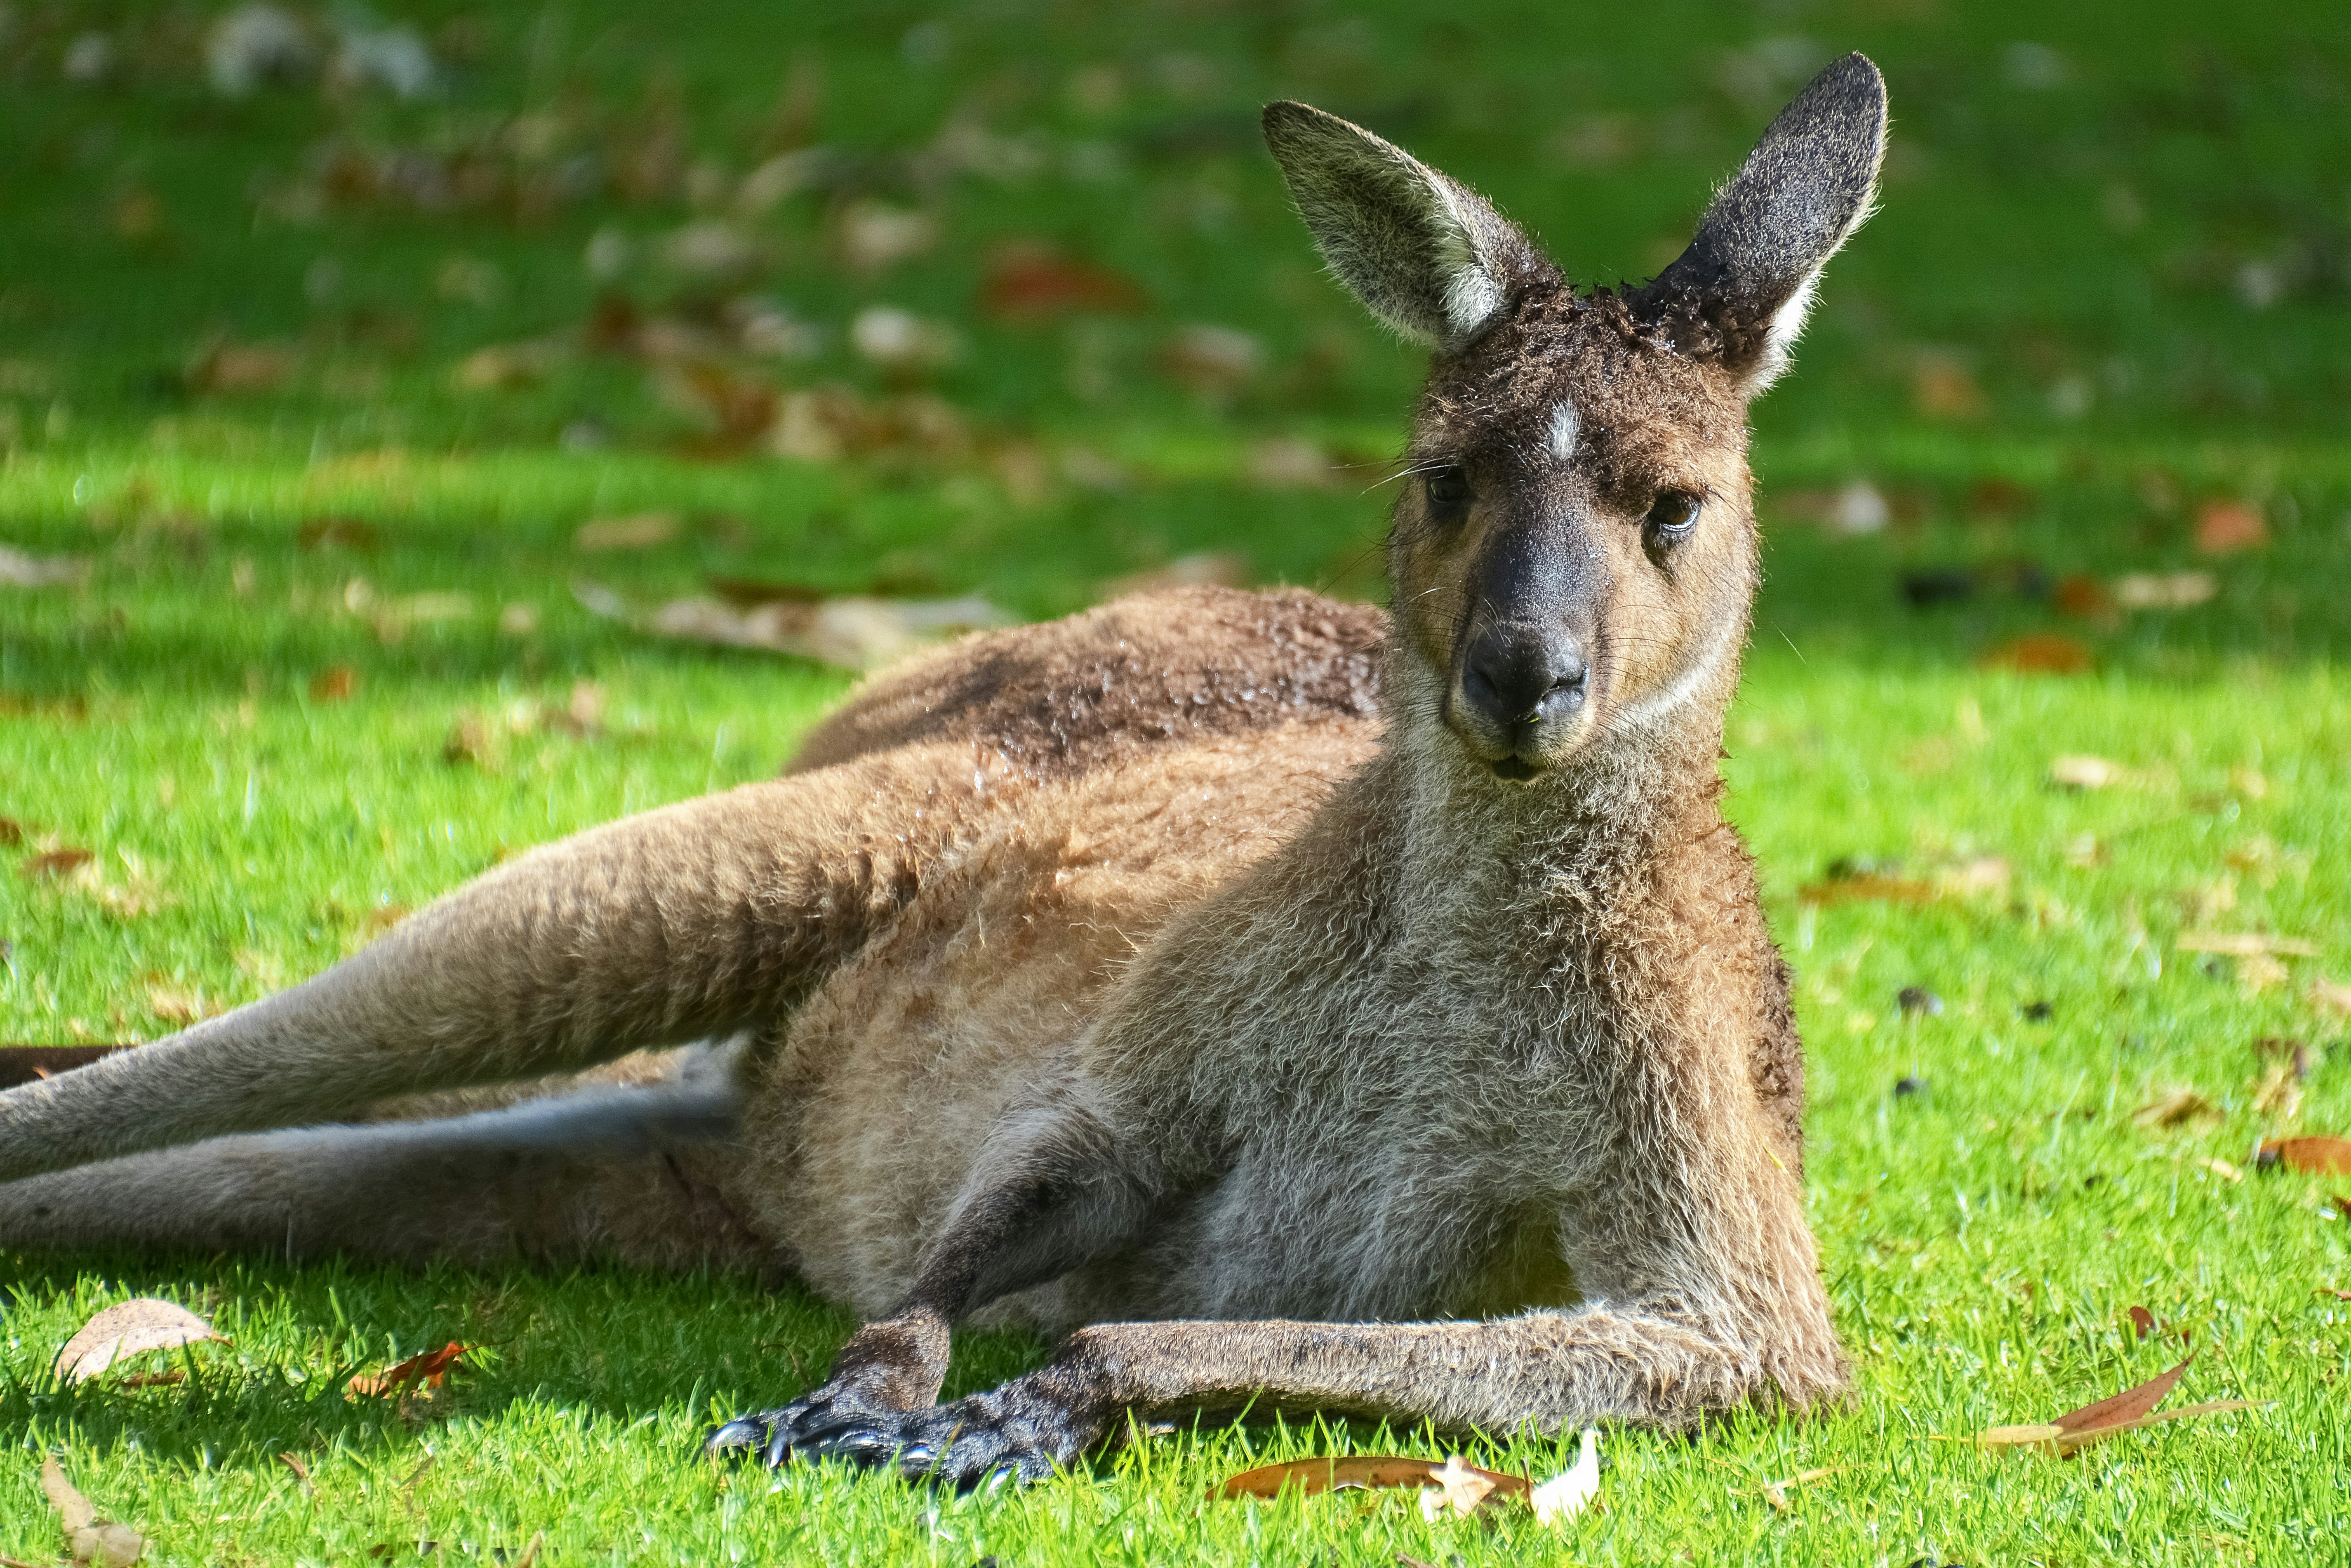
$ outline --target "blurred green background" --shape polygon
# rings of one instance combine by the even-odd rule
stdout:
[[[681,1465],[703,1423],[801,1387],[847,1330],[836,1312],[752,1283],[10,1252],[0,1412],[23,1451],[0,1464],[0,1548],[37,1557],[56,1543],[31,1456],[56,1446],[101,1506],[150,1531],[152,1562],[349,1561],[421,1544],[510,1555],[543,1528],[550,1560],[1432,1562],[2331,1560],[2351,1522],[2345,1183],[2256,1167],[2261,1138],[2351,1127],[2351,710],[2339,672],[2351,638],[2351,7],[1817,0],[1617,7],[1322,4],[220,6],[16,0],[0,7],[0,1040],[145,1040],[302,977],[517,850],[643,808],[769,774],[883,643],[815,643],[806,623],[829,596],[963,621],[1058,615],[1144,580],[1292,582],[1375,599],[1389,469],[1420,367],[1322,276],[1254,131],[1262,101],[1292,95],[1356,119],[1494,196],[1588,286],[1651,274],[1774,111],[1828,57],[1861,47],[1886,71],[1895,118],[1880,214],[1832,266],[1794,372],[1753,411],[1768,572],[1725,770],[1791,961],[1812,1064],[1808,1190],[1840,1326],[1862,1369],[1854,1409],[1802,1427],[1745,1421],[1695,1445],[1611,1432],[1608,1510],[1556,1536],[1325,1506],[1203,1511],[1199,1490],[1254,1457],[1428,1438],[1312,1431],[1158,1442],[1024,1497],[943,1503],[885,1483],[730,1475]],[[2179,1396],[2278,1401],[2042,1466],[1931,1439],[2057,1414],[2168,1365],[2121,1314],[2140,1303],[2206,1348]],[[55,1386],[47,1357],[96,1305],[146,1290],[204,1305],[237,1336],[187,1387]],[[341,1375],[454,1338],[499,1346],[422,1415],[343,1402]],[[1002,1337],[963,1344],[956,1387],[987,1385],[1040,1347]],[[1479,1452],[1547,1474],[1559,1452],[1525,1441]],[[1760,1483],[1823,1470],[1787,1509]]]

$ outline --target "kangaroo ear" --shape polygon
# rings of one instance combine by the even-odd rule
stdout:
[[[1687,250],[1635,297],[1635,310],[1664,326],[1680,350],[1722,362],[1739,377],[1750,396],[1763,391],[1785,370],[1824,264],[1867,216],[1886,141],[1886,97],[1882,75],[1866,57],[1855,52],[1823,70],[1770,126],[1746,162],[1708,207]]]
[[[1357,125],[1300,103],[1280,100],[1264,110],[1263,131],[1299,211],[1334,275],[1380,319],[1406,338],[1448,350],[1465,344],[1494,318],[1516,282],[1551,272],[1525,236],[1477,194]]]

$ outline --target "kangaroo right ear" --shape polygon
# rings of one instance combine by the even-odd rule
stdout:
[[[1467,343],[1499,312],[1514,282],[1549,270],[1524,235],[1477,194],[1357,125],[1301,103],[1279,100],[1263,110],[1263,131],[1300,213],[1334,275],[1381,320],[1406,338],[1448,350]]]
[[[1867,57],[1856,52],[1824,68],[1770,126],[1744,164],[1708,208],[1687,251],[1635,297],[1636,312],[1665,326],[1682,352],[1724,362],[1753,396],[1783,372],[1823,265],[1866,217],[1886,142],[1886,97],[1882,75]]]

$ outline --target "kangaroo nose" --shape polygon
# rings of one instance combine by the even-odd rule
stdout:
[[[1465,664],[1461,694],[1489,722],[1515,734],[1573,713],[1584,702],[1589,664],[1579,643],[1566,636],[1533,634],[1521,630],[1492,632],[1479,639]]]

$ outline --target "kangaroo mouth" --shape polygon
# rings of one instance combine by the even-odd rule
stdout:
[[[1545,769],[1539,764],[1526,760],[1514,754],[1495,760],[1490,763],[1490,769],[1497,778],[1513,783],[1528,782],[1539,776]]]

